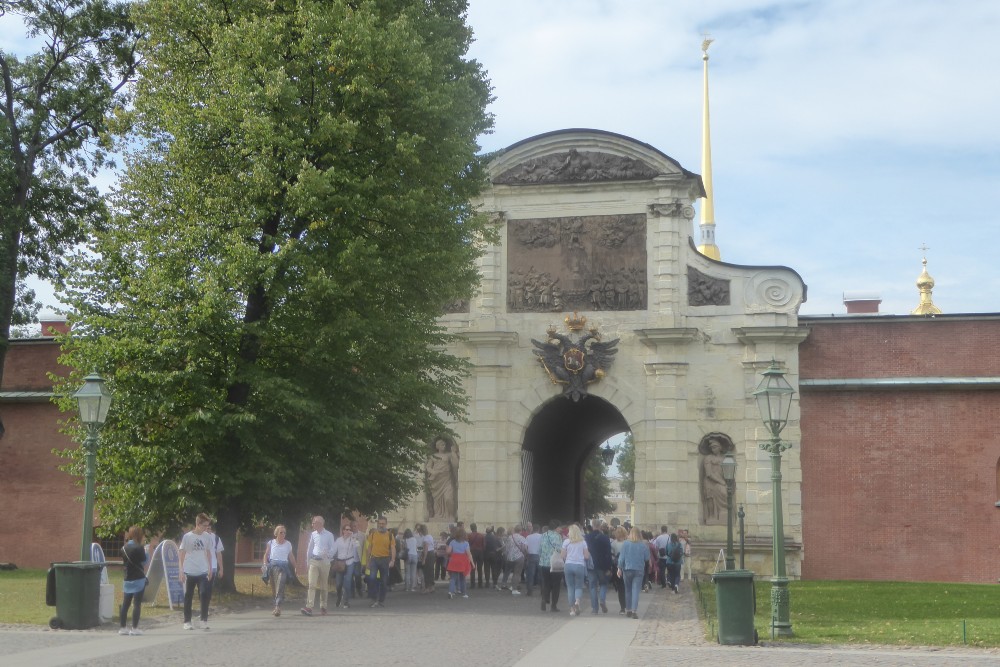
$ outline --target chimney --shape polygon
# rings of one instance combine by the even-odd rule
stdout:
[[[70,329],[66,318],[54,315],[44,315],[40,320],[41,336],[46,337],[52,337],[59,334],[69,333]]]
[[[873,292],[845,292],[843,295],[843,302],[847,309],[847,314],[878,314],[881,298],[880,294]]]

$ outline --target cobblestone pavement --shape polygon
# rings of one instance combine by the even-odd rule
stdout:
[[[755,647],[722,647],[707,639],[697,616],[696,598],[686,581],[679,596],[659,590],[641,596],[639,622],[619,616],[616,596],[609,595],[609,613],[569,618],[563,590],[562,613],[540,612],[538,598],[478,589],[470,591],[471,598],[450,600],[441,588],[433,595],[391,592],[384,608],[370,609],[366,600],[353,602],[351,609],[308,618],[298,613],[298,604],[288,603],[281,618],[273,618],[265,607],[234,613],[212,614],[210,631],[182,631],[179,613],[142,622],[146,633],[140,637],[119,637],[113,625],[86,631],[53,631],[37,628],[0,628],[0,665],[54,666],[58,665],[101,666],[138,662],[144,665],[256,665],[306,662],[358,666],[399,667],[438,666],[442,661],[478,667],[558,667],[674,665],[795,667],[802,665],[913,667],[952,665],[979,667],[1000,665],[1000,650],[870,647],[839,647],[764,643]]]

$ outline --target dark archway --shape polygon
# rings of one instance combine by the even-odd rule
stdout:
[[[582,466],[593,449],[612,436],[631,429],[622,414],[608,401],[592,395],[575,402],[565,397],[558,397],[545,404],[533,417],[526,430],[523,444],[524,458],[524,475],[523,482],[525,490],[523,518],[546,524],[552,518],[563,520],[582,520]]]

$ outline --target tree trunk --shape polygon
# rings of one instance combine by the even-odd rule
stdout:
[[[236,566],[238,512],[233,508],[220,509],[217,519],[217,535],[221,540],[225,549],[222,555],[223,574],[215,584],[213,589],[221,592],[230,593],[236,592],[235,582]]]

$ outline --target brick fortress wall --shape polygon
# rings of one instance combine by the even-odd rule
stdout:
[[[0,504],[5,510],[0,516],[0,562],[11,562],[21,567],[47,567],[51,561],[78,560],[83,509],[83,487],[76,484],[76,478],[58,469],[68,461],[54,454],[52,450],[73,447],[75,443],[59,431],[59,421],[64,418],[48,398],[5,399],[0,406],[6,431],[0,442]],[[45,373],[67,371],[56,362],[60,353],[58,344],[50,338],[13,341],[7,356],[2,388],[4,392],[51,392],[51,383]]]
[[[972,390],[911,383],[883,389],[823,390],[808,387],[807,380],[858,378],[949,378],[1000,377],[1000,318],[991,315],[962,318],[836,318],[825,320],[802,318],[812,333],[800,347],[802,491],[804,557],[802,572],[805,579],[931,580],[940,581],[995,582],[1000,573],[995,555],[1000,539],[998,464],[1000,457],[1000,389]]]

